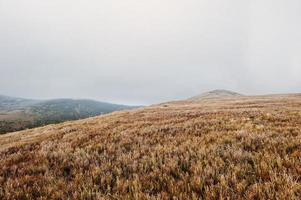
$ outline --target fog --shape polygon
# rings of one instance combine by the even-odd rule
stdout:
[[[165,0],[72,0],[53,0],[49,1],[33,0],[0,0],[0,94],[39,99],[68,97],[73,98],[90,98],[102,101],[129,104],[150,104],[186,98],[214,89],[227,89],[246,94],[261,94],[301,92],[301,0],[295,0]]]

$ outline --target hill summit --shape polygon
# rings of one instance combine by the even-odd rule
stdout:
[[[236,97],[243,96],[243,95],[232,91],[220,89],[216,90],[214,90],[207,92],[203,93],[200,95],[195,96],[189,99],[190,100],[196,101],[206,99],[224,98],[229,97]]]

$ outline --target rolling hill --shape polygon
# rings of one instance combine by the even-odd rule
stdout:
[[[110,112],[133,108],[129,106],[113,104],[89,100],[60,99],[48,100],[33,100],[18,98],[4,96],[0,96],[0,134],[11,132],[19,130],[41,126],[49,124],[58,123],[71,120],[76,120],[108,113]]]
[[[196,101],[210,99],[224,98],[239,97],[243,96],[243,95],[232,91],[226,90],[214,90],[212,91],[211,91],[203,93],[200,95],[195,96],[189,99],[190,100]]]
[[[116,112],[92,118],[6,134],[0,136],[0,199],[251,199],[301,199],[301,94],[277,95],[269,96],[218,98],[211,101],[194,101],[188,100],[168,103],[127,111]]]

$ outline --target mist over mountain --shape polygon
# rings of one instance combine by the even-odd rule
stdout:
[[[301,199],[301,18],[301,0],[88,0],[0,0],[0,95],[0,113],[0,200],[79,200],[243,200],[296,200]]]
[[[16,0],[2,0],[0,4],[0,72],[0,93],[24,97],[50,99],[66,96],[74,98],[88,97],[92,99],[96,99],[133,105],[142,104],[152,104],[183,99],[196,94],[200,91],[206,91],[218,88],[225,88],[247,94],[287,93],[300,92],[301,84],[301,55],[301,0],[254,0],[250,1],[238,0],[190,0],[186,1],[176,0],[123,0],[86,1],[60,0],[45,1],[33,0],[20,1]]]

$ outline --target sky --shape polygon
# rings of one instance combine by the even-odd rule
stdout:
[[[145,105],[188,98],[215,89],[226,89],[250,95],[263,94],[301,92],[301,0],[147,0],[53,0],[49,1],[33,0],[0,0],[0,94],[29,98],[43,99],[56,98],[89,98],[102,101],[135,105]]]

